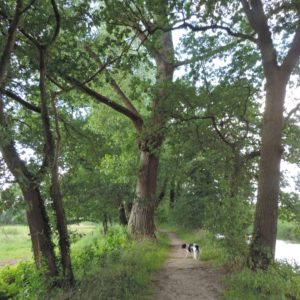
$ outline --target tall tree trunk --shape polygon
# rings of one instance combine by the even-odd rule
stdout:
[[[293,39],[285,56],[281,59],[282,63],[279,65],[277,52],[274,43],[267,15],[264,10],[264,3],[260,0],[241,0],[242,5],[251,26],[257,34],[257,45],[260,51],[263,69],[266,80],[266,99],[265,110],[263,119],[260,173],[258,185],[258,195],[255,218],[253,240],[250,251],[249,262],[250,267],[254,269],[261,268],[266,270],[274,258],[276,241],[278,206],[280,170],[280,164],[282,153],[282,147],[281,143],[283,124],[283,111],[286,86],[293,70],[298,62],[300,54],[300,3],[295,4],[295,8],[298,13],[297,27]]]
[[[136,189],[136,197],[132,208],[130,217],[128,225],[130,232],[136,235],[144,235],[154,239],[155,236],[155,231],[154,216],[156,200],[156,189],[158,170],[159,161],[159,157],[147,151],[141,151],[139,171]]]
[[[285,87],[280,76],[276,76],[274,80],[267,85],[266,105],[263,120],[260,172],[258,187],[258,195],[256,207],[253,242],[252,241],[249,264],[252,269],[260,268],[266,269],[274,258],[276,242],[278,205],[280,173],[280,163],[283,150],[281,142],[282,137],[283,119],[283,113],[285,93]]]
[[[42,262],[42,258],[45,259],[48,270],[49,276],[57,276],[58,272],[56,264],[56,259],[55,257],[53,244],[51,238],[51,232],[48,219],[45,208],[39,189],[36,187],[23,187],[22,190],[24,198],[27,204],[27,218],[30,231],[31,238],[35,261],[38,267],[40,267]]]
[[[68,232],[67,227],[67,223],[63,206],[63,201],[61,193],[59,179],[58,170],[58,166],[61,144],[61,137],[59,127],[58,113],[57,112],[55,102],[55,94],[52,94],[51,99],[52,109],[54,114],[56,134],[56,146],[54,141],[49,145],[53,147],[54,157],[52,166],[51,179],[51,183],[50,192],[53,203],[53,207],[55,212],[56,220],[56,224],[59,235],[59,245],[61,257],[61,262],[64,278],[65,283],[69,285],[73,285],[74,281],[74,277],[72,267],[70,253],[70,245]],[[52,140],[52,134],[51,137]]]
[[[142,140],[139,145],[140,153],[140,162],[136,190],[136,195],[130,217],[128,226],[131,233],[138,235],[144,235],[151,238],[155,237],[155,231],[154,216],[157,199],[156,190],[158,174],[159,160],[159,151],[164,139],[162,129],[167,121],[168,117],[166,113],[168,106],[166,102],[170,96],[170,92],[173,80],[174,68],[173,62],[174,58],[174,50],[172,37],[172,33],[170,32],[158,32],[154,44],[156,48],[151,50],[156,62],[156,90],[152,105],[152,113],[148,127],[144,127],[141,133]],[[162,5],[159,9],[158,18],[160,21],[166,17],[167,6]],[[169,22],[165,19],[164,26]]]

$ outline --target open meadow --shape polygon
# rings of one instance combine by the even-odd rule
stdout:
[[[25,261],[32,260],[31,242],[29,233],[29,229],[27,225],[0,225],[0,268],[8,264],[11,265],[16,263],[20,261]],[[71,240],[76,241],[85,235],[91,232],[96,230],[97,227],[96,224],[85,222],[78,224],[73,224],[68,226],[69,231]]]

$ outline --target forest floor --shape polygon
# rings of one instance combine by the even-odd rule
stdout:
[[[154,277],[152,282],[154,291],[153,300],[191,300],[195,299],[200,300],[211,300],[220,299],[223,290],[223,286],[222,282],[225,275],[224,271],[213,268],[208,262],[204,262],[200,260],[195,260],[190,256],[185,259],[185,249],[180,248],[184,242],[177,238],[177,236],[173,233],[167,233],[170,243],[170,249],[167,260],[164,262],[163,267]]]

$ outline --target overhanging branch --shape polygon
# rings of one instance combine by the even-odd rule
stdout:
[[[143,121],[141,117],[135,113],[105,96],[102,95],[83,84],[79,81],[78,80],[67,75],[63,77],[69,82],[74,85],[80,90],[86,94],[92,97],[96,102],[104,104],[109,107],[118,112],[129,118],[134,124],[139,133],[141,130],[143,125]]]

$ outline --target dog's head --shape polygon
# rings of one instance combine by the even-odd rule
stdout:
[[[186,249],[187,245],[186,244],[182,244],[182,248],[185,249]]]

